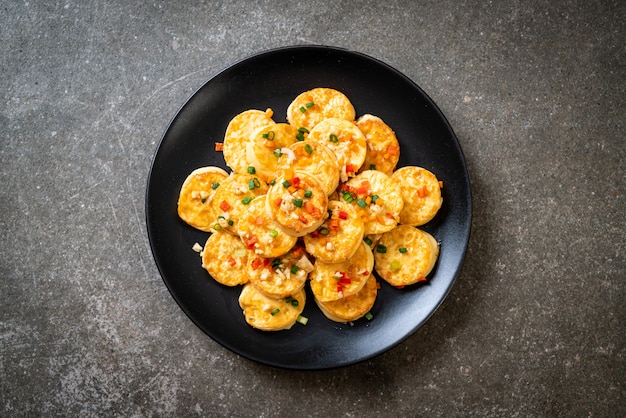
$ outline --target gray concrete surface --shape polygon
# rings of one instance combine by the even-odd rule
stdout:
[[[451,416],[626,417],[625,359],[626,129],[626,5],[620,1],[416,1],[357,2],[73,1],[3,1],[0,7],[0,300],[0,416],[217,416],[272,417]],[[186,98],[214,73],[240,59],[272,47],[307,43],[346,47],[385,61],[416,81],[440,106],[458,135],[468,163],[474,194],[473,231],[464,269],[450,295],[428,323],[401,345],[372,360],[342,369],[307,373],[273,369],[241,358],[209,339],[184,315],[166,289],[151,256],[144,220],[144,195],[151,159],[166,125]]]

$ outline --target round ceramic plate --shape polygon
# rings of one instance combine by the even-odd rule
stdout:
[[[455,134],[437,106],[414,82],[387,64],[362,54],[342,49],[320,46],[297,46],[270,50],[240,61],[211,78],[190,97],[170,123],[156,151],[148,180],[146,196],[146,215],[148,235],[155,261],[166,285],[177,303],[193,322],[218,343],[246,358],[275,367],[304,370],[325,369],[353,364],[374,357],[397,345],[417,330],[434,312],[451,289],[462,264],[469,240],[471,217],[471,193],[466,164]],[[204,245],[209,234],[192,229],[178,218],[176,208],[180,188],[187,175],[198,167],[213,165],[226,168],[222,154],[214,151],[214,143],[223,141],[224,132],[231,118],[244,110],[273,108],[275,121],[284,123],[287,106],[300,93],[316,87],[329,87],[342,91],[353,103],[358,116],[367,113],[379,116],[395,130],[401,146],[401,158],[398,166],[417,165],[432,171],[444,182],[442,207],[436,217],[423,228],[432,234],[441,244],[440,257],[427,283],[396,289],[382,281],[371,320],[363,319],[345,325],[327,320],[317,307],[307,286],[307,301],[303,315],[309,319],[307,326],[296,324],[289,330],[274,332],[258,331],[247,325],[238,303],[240,287],[231,288],[220,285],[202,269],[199,255],[191,249],[195,242]]]

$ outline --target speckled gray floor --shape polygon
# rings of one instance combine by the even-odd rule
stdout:
[[[626,416],[625,360],[626,128],[626,5],[620,1],[519,2],[439,1],[336,2],[88,1],[78,2],[3,2],[0,7],[0,298],[0,415],[5,416],[377,416]],[[389,63],[418,83],[438,104],[457,133],[468,163],[474,194],[473,228],[466,263],[452,292],[428,323],[402,344],[375,359],[339,370],[301,373],[270,368],[242,359],[206,337],[183,313],[167,291],[152,259],[144,221],[144,195],[151,159],[166,125],[186,98],[208,78],[235,61],[268,48],[303,43],[327,44],[359,51]]]

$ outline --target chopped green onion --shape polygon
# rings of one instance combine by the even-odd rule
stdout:
[[[390,268],[393,272],[393,270],[397,270],[399,269],[401,265],[399,261],[397,260],[393,260],[390,264]]]
[[[310,108],[310,107],[314,106],[314,102],[309,102],[305,104],[306,108]]]
[[[387,251],[387,249],[385,245],[379,244],[378,246],[377,244],[376,251],[379,253],[386,253]]]
[[[302,132],[298,132],[296,135],[296,139],[299,141],[304,141],[305,137],[304,139],[304,134]]]
[[[241,248],[241,247],[234,250],[233,255],[237,257],[244,257],[247,255],[247,251],[245,248]]]
[[[256,174],[256,171],[254,166],[248,166],[247,170],[248,174]]]
[[[376,201],[377,199],[378,201],[379,197],[378,195],[372,195],[371,198],[373,203],[377,202]]]
[[[300,323],[302,325],[306,325],[308,321],[308,318],[303,316],[299,315],[296,320],[296,322]]]
[[[273,238],[277,237],[278,233],[279,232],[275,229],[272,229],[269,233],[269,235]]]
[[[271,315],[273,316],[279,313],[281,311],[277,308],[275,308],[272,312],[271,310]]]
[[[303,133],[309,133],[308,129],[304,127],[300,127],[299,129],[298,127],[298,132]]]
[[[249,180],[248,185],[248,189],[250,190],[254,190],[256,186],[255,185],[254,180]]]
[[[272,268],[275,269],[279,268],[281,263],[281,262],[280,258],[275,258],[272,262]]]
[[[219,187],[220,183],[218,182],[213,182],[211,186],[213,190],[217,189]]]
[[[400,247],[399,250],[400,253],[405,253],[407,252],[407,248],[405,247]]]
[[[319,229],[319,234],[325,236],[329,235],[330,231],[328,228],[323,227]]]
[[[312,154],[313,153],[313,149],[311,145],[310,144],[306,144],[304,148],[305,150],[308,154]]]
[[[246,196],[241,200],[242,204],[247,205],[254,199],[254,197]]]
[[[371,312],[367,312],[365,315],[365,317],[368,321],[373,319],[373,314]]]
[[[272,180],[271,180],[269,184],[272,186],[276,184],[276,180],[274,179]]]
[[[296,274],[298,272],[299,268],[297,265],[292,265],[290,269],[290,271],[292,274]]]
[[[306,190],[304,193],[304,197],[309,198],[312,196],[312,191],[310,190]]]
[[[373,241],[368,237],[367,236],[364,240],[364,241],[367,245],[371,247],[371,246],[373,243]]]
[[[306,108],[303,106],[298,109],[303,113],[307,112],[306,111]]]
[[[203,204],[206,203],[206,199],[201,199],[201,201]]]
[[[284,180],[282,183],[283,187],[286,188],[290,187],[291,183],[288,180]]]
[[[228,220],[228,222],[227,222],[229,226],[233,226],[234,225],[234,221],[232,220]]]
[[[370,170],[374,170],[376,169],[376,165],[374,164],[370,164],[369,167]]]
[[[337,135],[333,134],[330,134],[329,138],[330,142],[334,143],[338,143],[339,141]]]
[[[303,205],[303,200],[299,198],[297,198],[293,200],[293,204],[297,207],[302,207]]]
[[[274,131],[270,131],[268,132],[263,134],[262,137],[269,140],[274,140],[275,136],[275,135]]]
[[[358,198],[357,203],[360,208],[365,208],[367,205],[366,201],[363,199],[359,199]]]
[[[220,224],[218,223],[217,223],[213,225],[213,229],[217,231],[223,230],[222,229],[222,228]]]
[[[282,156],[282,152],[280,148],[276,148],[273,152],[273,155],[278,158]]]
[[[290,302],[293,307],[297,307],[299,305],[299,301],[295,299],[292,299]]]

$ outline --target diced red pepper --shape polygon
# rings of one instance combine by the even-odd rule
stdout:
[[[387,149],[387,153],[392,156],[394,156],[398,155],[398,147],[394,145],[389,145]]]
[[[298,186],[300,182],[300,178],[298,177],[294,177],[291,182],[291,186],[292,185],[297,187]]]
[[[237,262],[232,256],[230,259],[229,257],[228,264],[232,267],[234,267],[237,263]]]
[[[254,270],[256,270],[263,265],[263,260],[260,258],[256,258],[252,261],[251,266]]]
[[[221,142],[215,142],[215,151],[223,151],[224,144]]]
[[[351,164],[347,164],[346,167],[346,173],[354,173],[355,171],[355,169],[353,165]]]
[[[246,244],[247,248],[251,250],[255,248],[255,245],[258,241],[258,239],[255,234],[246,240]]]
[[[338,214],[338,217],[343,220],[349,219],[348,218],[348,213],[344,211],[340,211]]]
[[[230,210],[231,208],[230,204],[225,200],[220,203],[219,208],[224,212],[226,212]]]

